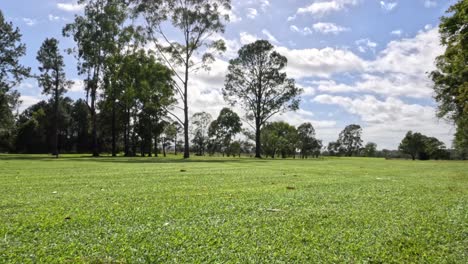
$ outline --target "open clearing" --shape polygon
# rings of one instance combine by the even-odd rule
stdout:
[[[244,263],[305,262],[386,262],[466,263],[468,259],[468,163],[452,161],[412,161],[354,158],[334,158],[303,160],[267,160],[212,158],[194,158],[189,161],[172,158],[91,158],[69,155],[57,160],[47,156],[33,155],[0,155],[0,262],[27,263],[31,262],[152,263],[160,262],[189,263],[212,262]]]

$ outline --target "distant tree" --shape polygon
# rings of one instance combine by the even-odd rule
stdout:
[[[14,28],[13,24],[6,21],[2,12],[0,9],[0,150],[11,150],[13,146],[13,130],[15,121],[14,118],[14,111],[18,106],[20,102],[19,98],[20,96],[18,92],[12,89],[21,82],[24,78],[29,76],[30,69],[20,64],[19,58],[25,55],[26,51],[26,47],[25,44],[21,43],[21,35],[18,28]]]
[[[364,155],[367,157],[375,157],[377,152],[377,144],[372,142],[369,142],[365,145],[364,150]]]
[[[76,152],[81,153],[87,153],[90,149],[91,138],[90,131],[91,123],[90,116],[90,112],[86,101],[82,99],[78,99],[78,100],[74,102],[72,109],[71,116],[72,118],[71,129],[73,133],[75,141],[75,146]]]
[[[220,113],[217,119],[212,122],[209,127],[208,134],[210,138],[212,138],[212,149],[220,151],[224,154],[230,155],[229,149],[231,145],[232,140],[235,136],[237,134],[241,132],[242,124],[239,116],[229,108],[223,108]]]
[[[340,152],[346,155],[347,156],[352,156],[353,154],[357,154],[362,147],[362,138],[361,140],[362,129],[359,125],[353,124],[346,126],[343,131],[339,134],[339,137],[337,142],[339,145]]]
[[[41,101],[27,108],[23,113],[19,115],[18,120],[16,125],[17,129],[16,140],[16,151],[22,153],[45,153],[53,150],[54,146],[53,142],[57,134],[60,145],[60,150],[69,152],[73,150],[76,136],[75,132],[72,128],[73,118],[72,112],[73,108],[73,102],[70,98],[64,97],[60,102],[58,113],[58,124],[55,124],[55,120],[49,117],[55,115],[55,100]],[[57,133],[54,131],[57,127]]]
[[[400,151],[411,156],[412,160],[415,160],[418,155],[419,154],[423,152],[425,148],[424,141],[424,137],[422,134],[418,133],[413,133],[412,131],[408,131],[406,135],[403,139],[399,146],[399,151]]]
[[[184,125],[184,136],[185,140],[184,151],[184,158],[189,158],[189,113],[188,98],[189,74],[201,68],[207,68],[208,64],[214,60],[213,52],[221,52],[225,50],[224,42],[221,38],[213,40],[217,33],[223,33],[225,28],[224,22],[229,20],[229,15],[223,15],[230,7],[230,0],[186,0],[182,1],[172,0],[158,1],[134,0],[137,4],[137,9],[143,16],[147,23],[148,27],[149,39],[153,41],[157,50],[159,51],[162,59],[174,72],[177,79],[182,85],[182,87],[176,86],[178,93],[183,103],[184,116],[183,120],[177,119]],[[181,42],[174,41],[175,38],[168,34],[177,32],[181,34]],[[164,29],[164,24],[168,19],[172,26]],[[182,75],[175,69],[180,66],[182,67]]]
[[[193,142],[194,143],[197,150],[197,155],[201,156],[204,155],[208,142],[208,131],[211,121],[212,123],[212,118],[210,114],[205,112],[197,112],[199,113],[195,113],[192,117],[193,135],[194,135]]]
[[[287,58],[274,51],[274,47],[268,41],[260,40],[244,46],[239,50],[237,58],[230,60],[223,93],[225,99],[233,105],[242,104],[247,111],[248,120],[256,122],[253,126],[255,130],[256,153],[255,157],[261,158],[261,129],[265,124],[273,115],[290,110],[296,111],[299,106],[299,96],[302,90],[295,86],[295,80],[287,78],[287,74],[283,71],[287,64]]]
[[[307,158],[310,156],[318,156],[322,147],[322,141],[315,138],[315,130],[311,123],[303,123],[297,128],[298,140],[298,147],[300,151],[301,158]]]
[[[428,158],[439,160],[440,159],[447,159],[449,158],[449,154],[447,150],[446,149],[445,144],[436,138],[434,137],[429,137],[423,136],[424,146],[424,153],[427,157]]]
[[[454,145],[462,156],[466,156],[468,152],[468,66],[467,62],[468,60],[468,1],[462,0],[450,7],[446,12],[451,15],[442,17],[439,26],[439,31],[441,38],[441,44],[446,48],[445,53],[436,58],[436,64],[437,69],[430,74],[434,84],[435,98],[438,103],[438,116],[447,118],[453,121],[457,127],[454,143]]]
[[[294,156],[298,140],[297,131],[295,127],[285,122],[273,122],[265,125],[262,130],[262,145],[265,155],[269,156],[273,158],[277,155],[281,155],[282,158],[286,158],[288,156]]]
[[[58,41],[54,38],[48,38],[43,43],[37,55],[37,59],[40,65],[39,70],[41,73],[38,79],[39,84],[43,89],[43,93],[52,96],[54,104],[53,125],[54,123],[52,145],[52,154],[58,158],[59,154],[58,145],[58,135],[59,113],[59,109],[60,99],[67,89],[71,86],[72,82],[67,80],[65,74],[63,57],[60,53],[58,46]]]

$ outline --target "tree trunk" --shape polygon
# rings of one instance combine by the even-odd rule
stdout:
[[[188,69],[189,71],[188,65],[189,61],[188,54],[187,56],[185,72],[184,93],[184,144],[184,159],[186,159],[190,157],[189,134],[189,127],[188,106]]]
[[[92,147],[93,157],[98,157],[99,155],[98,145],[97,134],[97,119],[95,106],[96,96],[96,87],[92,87],[91,98],[91,105],[92,125]],[[94,83],[93,86],[95,85]]]
[[[158,137],[158,135],[155,135],[154,151],[155,155],[153,156],[158,157],[158,151],[159,153],[158,146],[158,140],[159,142]]]
[[[130,110],[128,109],[126,109],[126,115],[127,115],[125,127],[124,143],[125,147],[124,145],[125,156],[130,156],[130,150],[129,145],[130,137],[129,139],[130,131]]]
[[[54,110],[55,114],[54,119],[53,141],[53,155],[55,155],[57,159],[59,157],[58,146],[58,114],[59,102],[58,81],[56,82],[55,93],[55,99]]]
[[[166,157],[166,138],[163,138],[163,142],[162,146],[163,150],[163,156]]]
[[[176,130],[176,135],[174,139],[174,153],[176,157],[177,154],[177,132]]]
[[[256,153],[255,158],[261,158],[261,136],[260,125],[259,121],[256,121]]]
[[[112,129],[111,127],[112,133],[112,156],[115,157],[116,157],[116,119],[116,105],[115,98],[113,98],[112,107]]]

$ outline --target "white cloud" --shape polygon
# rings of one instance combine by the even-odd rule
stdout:
[[[387,11],[391,11],[399,4],[396,2],[390,2],[380,1],[380,5],[383,10]]]
[[[72,79],[73,83],[69,90],[71,92],[83,92],[84,90],[84,81],[79,79]]]
[[[374,61],[360,61],[363,66],[363,70],[359,71],[356,80],[350,83],[338,83],[332,80],[325,80],[312,82],[313,87],[322,92],[335,93],[363,92],[398,97],[431,98],[433,94],[432,83],[428,76],[428,72],[435,70],[434,61],[437,56],[443,53],[443,48],[439,43],[439,35],[436,28],[432,30],[421,32],[413,38],[398,40],[390,42],[385,49],[378,53]],[[371,44],[370,47],[377,45]]]
[[[78,12],[83,10],[84,9],[84,5],[77,4],[73,3],[57,3],[57,8],[64,11],[69,12]]]
[[[424,7],[429,8],[437,6],[437,2],[433,0],[424,0]]]
[[[337,105],[347,112],[359,116],[366,125],[364,128],[364,136],[367,141],[376,141],[382,143],[381,147],[396,149],[397,145],[396,140],[403,138],[405,133],[410,130],[422,132],[431,136],[435,136],[443,140],[449,145],[452,138],[451,127],[450,125],[439,121],[435,116],[435,108],[428,106],[424,106],[416,104],[408,104],[394,97],[389,97],[384,100],[380,100],[373,96],[369,95],[365,95],[357,98],[353,98],[340,96],[332,96],[327,94],[323,94],[315,97],[312,102],[331,105]]]
[[[56,21],[60,20],[60,17],[59,16],[55,16],[51,14],[49,14],[48,17],[49,21]]]
[[[258,14],[258,11],[254,8],[247,8],[247,14],[246,16],[251,19],[255,19]]]
[[[265,12],[268,7],[270,6],[270,2],[267,0],[259,0],[260,4],[260,6],[263,12]]]
[[[317,32],[319,32],[325,34],[337,34],[341,32],[348,31],[349,31],[349,28],[347,28],[331,23],[318,22],[318,23],[313,24],[312,28]]]
[[[401,29],[397,29],[397,30],[390,31],[392,32],[389,34],[397,36],[401,36],[403,32]]]
[[[254,42],[258,40],[258,37],[254,35],[245,32],[241,32],[240,35],[240,43],[243,45],[249,44]]]
[[[26,18],[22,18],[22,19],[25,24],[29,26],[33,26],[37,24],[37,20],[36,19]]]
[[[357,45],[358,49],[361,53],[364,53],[370,50],[374,52],[375,52],[375,48],[379,45],[375,42],[374,42],[367,38],[363,39],[361,39],[356,41],[355,44]]]
[[[279,42],[268,30],[264,29],[263,28],[262,32],[266,37],[267,35],[268,40],[273,43],[275,44],[279,44]]]
[[[414,38],[409,38],[391,41],[384,50],[380,52],[376,60],[369,63],[368,67],[369,71],[375,72],[379,72],[383,74],[390,73],[401,73],[406,75],[421,76],[427,76],[427,73],[435,69],[434,61],[437,56],[443,53],[444,48],[440,44],[438,30],[436,29],[431,29],[431,30],[418,33]]]
[[[365,62],[353,53],[349,51],[329,47],[321,49],[289,49],[285,47],[278,47],[277,51],[288,58],[287,73],[292,77],[299,79],[309,77],[319,77],[328,78],[336,73],[353,72],[359,72],[363,70],[365,66]]]
[[[304,27],[303,29],[299,29],[297,26],[293,25],[291,25],[290,28],[291,31],[302,34],[306,36],[312,34],[312,30],[308,27]]]
[[[21,104],[18,108],[18,110],[20,113],[22,112],[31,106],[37,103],[42,100],[43,100],[43,98],[34,96],[25,95],[21,95],[20,98]]]
[[[356,5],[360,2],[357,0],[325,0],[327,1],[321,0],[323,1],[317,1],[313,3],[308,6],[299,8],[297,11],[297,14],[306,14],[317,15],[321,16],[329,13],[338,11],[342,10],[347,7],[345,6],[351,6]]]
[[[290,21],[292,21],[296,19],[296,15],[292,16],[289,16],[287,19],[288,23]]]

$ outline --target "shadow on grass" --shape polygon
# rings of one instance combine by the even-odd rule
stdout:
[[[61,161],[82,162],[117,163],[130,163],[128,164],[137,163],[250,163],[271,161],[271,159],[260,159],[245,157],[238,158],[228,157],[201,157],[195,156],[188,159],[184,159],[181,157],[126,157],[122,156],[112,157],[108,156],[92,157],[91,155],[81,154],[65,154],[56,159],[55,156],[50,155],[18,154],[0,154],[0,161],[13,161],[17,160],[22,161]]]
[[[213,157],[208,156],[204,157],[194,156],[188,159],[184,159],[180,156],[156,157],[126,157],[122,156],[112,157],[107,155],[103,155],[99,157],[93,157],[89,154],[65,154],[56,159],[55,156],[43,154],[0,154],[0,161],[16,161],[14,160],[23,161],[47,161],[51,162],[55,161],[76,162],[86,162],[109,163],[125,163],[129,164],[148,163],[260,163],[276,161],[305,161],[301,159],[277,159],[265,158],[259,159],[251,157],[221,157],[217,156]],[[324,161],[322,157],[317,159],[306,159],[310,161]]]

